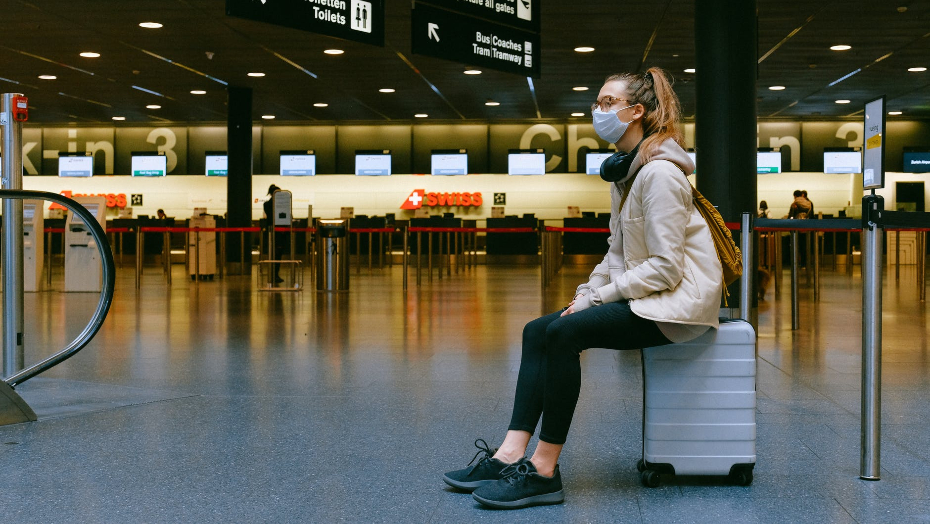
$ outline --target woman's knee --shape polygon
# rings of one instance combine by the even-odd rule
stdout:
[[[579,346],[579,335],[574,328],[568,317],[563,317],[547,326],[545,336],[547,350],[550,354],[554,352],[563,352],[572,353],[576,355],[580,354],[585,348]]]

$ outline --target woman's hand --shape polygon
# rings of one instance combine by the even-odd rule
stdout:
[[[568,307],[564,310],[560,316],[564,317],[575,312],[573,308],[574,304],[580,297],[584,296],[584,293],[579,293],[574,296],[572,300],[568,305]]]

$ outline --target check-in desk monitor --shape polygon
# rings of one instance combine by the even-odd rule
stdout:
[[[431,175],[468,175],[468,155],[465,149],[457,150],[432,150],[431,155]]]
[[[280,176],[316,176],[316,157],[313,150],[306,150],[304,151],[280,151]]]
[[[544,175],[546,171],[545,151],[540,148],[535,150],[510,150],[508,156],[508,175]]]
[[[164,152],[132,152],[131,161],[131,173],[133,177],[162,177],[167,175],[167,157]]]
[[[69,212],[65,224],[65,292],[99,292],[102,287],[102,261],[95,241],[88,227],[81,218],[73,212]],[[105,229],[106,198],[102,197],[76,197],[75,200],[91,213],[97,220],[99,225]]]
[[[228,173],[228,157],[225,151],[221,152],[206,152],[205,157],[205,172],[206,176],[218,176],[225,177]]]
[[[58,177],[92,177],[94,168],[93,158],[90,154],[76,153],[59,153],[59,160]]]
[[[43,287],[44,253],[44,201],[38,200],[25,200],[23,204],[23,251],[24,291],[29,292],[41,291]]]
[[[918,173],[930,173],[930,147],[905,147],[903,153],[903,172]]]
[[[355,162],[355,174],[358,176],[389,176],[392,174],[391,155],[390,150],[374,150],[372,151],[356,151]]]
[[[824,153],[824,173],[829,174],[861,174],[862,154],[859,148],[825,148]]]
[[[606,159],[613,155],[616,151],[607,149],[605,150],[589,150],[586,154],[586,163],[585,161],[586,168],[585,172],[589,175],[599,175],[600,173],[601,166]]]
[[[759,151],[757,154],[757,174],[774,174],[782,172],[782,156],[780,151]]]

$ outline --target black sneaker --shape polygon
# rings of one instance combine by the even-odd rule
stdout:
[[[491,450],[484,439],[477,439],[474,444],[479,450],[470,462],[466,468],[448,472],[443,475],[443,480],[449,485],[460,490],[471,492],[482,486],[493,483],[502,478],[501,472],[510,465],[492,457],[497,449]],[[475,465],[471,464],[483,453],[485,454]]]
[[[561,504],[564,500],[560,471],[557,464],[552,477],[546,477],[538,474],[536,468],[529,459],[525,458],[510,466],[503,473],[505,477],[494,483],[481,487],[472,493],[473,498],[480,503],[493,508],[502,509],[515,509],[538,505],[553,504]]]

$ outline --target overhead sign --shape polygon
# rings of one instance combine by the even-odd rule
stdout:
[[[540,0],[426,0],[430,4],[497,23],[512,26],[536,33],[540,32]]]
[[[878,189],[884,187],[884,151],[885,119],[884,102],[884,96],[869,102],[865,105],[864,138],[865,147],[863,157],[863,189]]]
[[[414,53],[424,55],[535,78],[540,77],[540,38],[538,32],[529,31],[421,3],[414,5],[412,20],[412,48]],[[447,0],[447,4],[462,5],[475,5],[465,0],[452,1]],[[515,0],[519,4],[525,0]]]
[[[384,0],[226,0],[226,15],[278,25],[373,45],[384,46]]]

